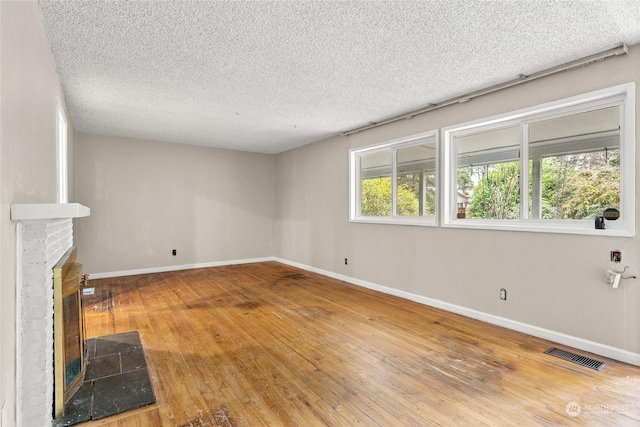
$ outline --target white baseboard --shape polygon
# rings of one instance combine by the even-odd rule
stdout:
[[[270,261],[274,261],[275,257],[264,257],[260,258],[241,259],[192,264],[179,265],[160,267],[156,267],[140,269],[109,272],[97,273],[89,273],[89,279],[97,279],[118,277],[135,275],[184,270],[201,268],[214,267],[262,262]]]
[[[640,367],[640,354],[577,337],[524,323],[457,305],[381,285],[299,263],[276,257],[263,257],[261,258],[243,259],[171,266],[89,274],[90,279],[97,279],[182,270],[272,261],[278,262],[363,287],[447,311],[534,336],[599,355]]]
[[[414,294],[404,291],[384,286],[295,262],[275,257],[274,260],[278,262],[360,286],[387,294],[395,296],[454,313],[520,332],[599,355],[640,367],[640,354],[573,336],[524,323],[464,307]]]

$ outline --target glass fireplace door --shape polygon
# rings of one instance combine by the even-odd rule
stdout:
[[[84,380],[85,368],[84,329],[81,294],[82,265],[77,262],[77,250],[71,247],[54,268],[54,402],[56,418],[64,415],[64,406],[81,386]]]

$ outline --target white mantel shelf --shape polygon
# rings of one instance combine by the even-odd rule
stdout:
[[[68,203],[60,204],[53,203],[49,204],[11,204],[11,220],[15,221],[36,220],[85,217],[90,215],[90,208],[78,203]]]

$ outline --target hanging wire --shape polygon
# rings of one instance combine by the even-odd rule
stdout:
[[[625,277],[621,275],[630,267],[628,266],[624,266],[624,268],[622,272],[620,272],[621,278],[622,279],[634,279],[637,277],[634,275]]]

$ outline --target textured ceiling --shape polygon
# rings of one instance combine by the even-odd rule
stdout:
[[[640,43],[640,1],[383,1],[165,1],[161,2],[97,1],[43,1],[38,2],[74,124],[78,132],[147,139],[269,153],[280,152],[478,89],[558,65],[626,43],[630,45]]]

